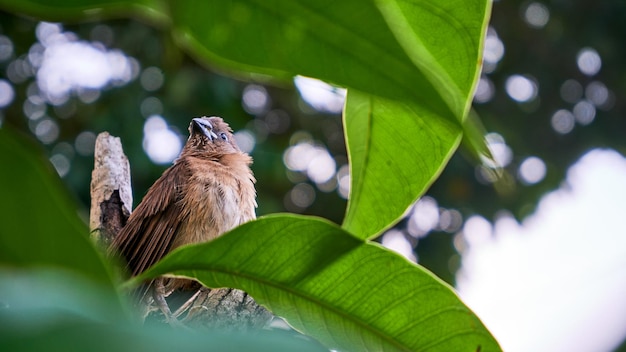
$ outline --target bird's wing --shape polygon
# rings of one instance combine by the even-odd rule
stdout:
[[[182,188],[189,175],[189,171],[185,163],[180,162],[174,165],[165,171],[149,190],[140,204],[132,213],[126,224],[112,243],[112,248],[126,260],[128,269],[134,276],[139,274],[161,259],[169,251],[178,229],[187,214],[183,213],[181,207],[177,204],[182,196]]]

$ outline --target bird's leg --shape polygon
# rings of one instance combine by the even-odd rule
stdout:
[[[165,298],[167,295],[164,283],[162,278],[157,278],[154,282],[154,289],[152,294],[154,301],[156,305],[161,311],[165,317],[167,323],[178,328],[181,324],[172,313],[167,302]]]

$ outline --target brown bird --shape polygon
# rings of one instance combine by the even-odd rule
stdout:
[[[254,184],[255,179],[250,168],[252,161],[251,157],[239,149],[233,137],[231,128],[219,117],[193,118],[189,126],[189,137],[179,157],[175,161],[152,186],[111,245],[112,249],[121,255],[126,261],[129,272],[134,276],[138,275],[154,264],[175,248],[184,245],[212,240],[242,223],[255,219],[256,195]],[[175,289],[182,288],[194,283],[188,280],[159,278],[150,285],[155,301],[169,321],[173,318],[165,300],[166,296]]]

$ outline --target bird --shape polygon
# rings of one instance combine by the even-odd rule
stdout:
[[[149,189],[111,244],[110,251],[117,253],[125,261],[127,270],[131,276],[139,275],[174,249],[184,245],[209,241],[242,224],[256,218],[255,210],[257,206],[255,185],[256,181],[251,168],[252,158],[238,147],[233,135],[233,131],[221,117],[213,116],[192,118],[189,127],[189,136],[179,156],[173,163]],[[176,321],[165,299],[173,290],[199,288],[197,282],[186,279],[160,277],[148,283],[144,292],[144,298],[150,290],[152,297],[168,322]]]

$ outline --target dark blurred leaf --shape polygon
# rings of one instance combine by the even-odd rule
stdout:
[[[111,313],[115,312],[115,297],[108,294],[90,280],[62,271],[48,270],[0,272],[0,349],[8,351],[214,351],[328,351],[317,342],[295,333],[286,331],[258,331],[246,334],[240,334],[217,331],[199,333],[188,330],[176,330],[166,326],[143,326]]]
[[[3,172],[0,172],[0,193],[2,197],[0,204],[0,213],[2,217],[0,224],[0,266],[19,267],[46,266],[57,267],[80,273],[113,289],[112,278],[110,270],[88,236],[88,228],[78,217],[75,204],[70,200],[57,175],[48,161],[41,158],[41,151],[28,141],[6,128],[1,128],[0,133],[0,165],[3,165]]]
[[[345,229],[361,238],[369,238],[375,236],[398,220],[415,200],[422,195],[438,176],[457,147],[461,137],[461,127],[452,121],[433,118],[433,114],[418,105],[383,99],[350,91],[347,98],[344,114],[345,131],[350,158],[351,190],[347,213],[343,225]]]
[[[135,15],[158,22],[166,22],[168,18],[164,16],[165,7],[165,2],[157,0],[134,0],[121,2],[113,0],[72,0],[56,1],[52,2],[43,0],[22,0],[18,1],[4,0],[0,0],[0,7],[11,12],[33,16],[50,21],[84,21],[86,18],[97,19],[118,17],[131,15]]]
[[[196,278],[209,287],[232,287],[244,290],[252,295],[255,300],[286,320],[297,329],[318,339],[328,346],[342,350],[411,351],[418,350],[463,351],[499,351],[498,345],[477,317],[464,305],[447,285],[422,268],[375,244],[367,243],[354,237],[335,225],[317,218],[289,215],[273,215],[244,224],[212,242],[180,248],[133,281],[134,283],[166,273]]]
[[[20,324],[48,324],[53,326],[56,322],[54,316],[74,316],[100,323],[127,323],[129,317],[115,292],[103,285],[73,271],[49,266],[49,267],[27,268],[0,268],[0,316],[7,313],[11,315],[17,312],[24,313],[24,316],[17,318]],[[37,322],[28,322],[30,316],[41,314]]]

